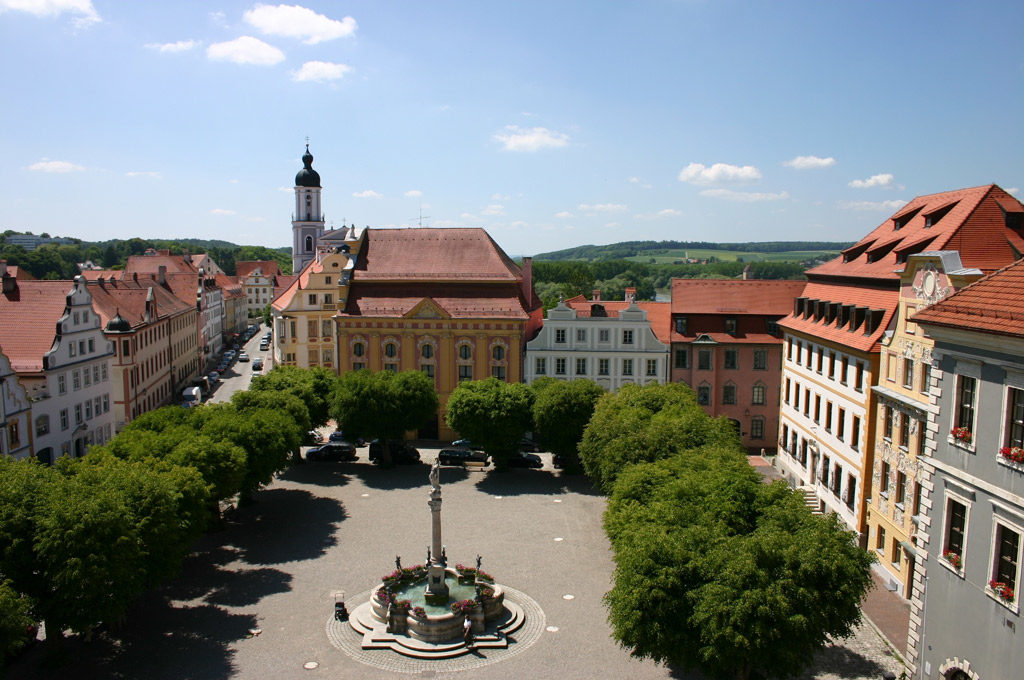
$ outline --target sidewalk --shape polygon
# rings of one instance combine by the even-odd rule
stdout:
[[[881,634],[901,659],[905,658],[908,639],[910,604],[894,592],[889,591],[879,575],[872,570],[873,585],[869,590],[861,607],[865,618],[871,626]],[[768,480],[773,481],[782,479],[781,475],[775,470],[767,459],[757,455],[748,456],[749,464]]]

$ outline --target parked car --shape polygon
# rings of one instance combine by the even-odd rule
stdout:
[[[350,438],[345,436],[342,430],[336,430],[328,436],[329,441],[351,441],[358,447],[366,446],[366,441],[361,437],[356,436]]]
[[[521,451],[511,457],[508,462],[509,467],[517,467],[535,469],[543,468],[543,462],[537,454],[525,452]]]
[[[263,368],[263,360],[260,358],[255,358],[252,362],[251,368],[253,372],[261,372]]]
[[[261,351],[265,351],[269,349],[269,342],[268,340],[264,340],[260,342],[259,348]]]
[[[310,461],[332,461],[336,462],[353,461],[357,459],[356,449],[354,445],[348,442],[340,441],[334,441],[309,449],[306,454],[306,459]]]
[[[519,450],[522,452],[536,453],[541,451],[540,447],[537,443],[530,439],[525,437],[521,439],[519,446]]]
[[[471,444],[473,443],[468,439],[460,439],[452,442],[452,447],[469,449],[478,451],[483,449],[482,447]]]
[[[306,438],[308,443],[313,444],[318,444],[323,442],[324,438],[322,434],[317,430],[311,430],[307,432]]]
[[[438,454],[438,460],[441,465],[464,465],[469,462],[488,464],[489,455],[482,451],[476,451],[466,447],[458,447],[454,446],[441,449]]]
[[[414,447],[401,441],[391,441],[389,446],[392,460],[394,464],[414,464],[420,462],[420,452]],[[369,445],[369,460],[373,462],[378,462],[383,452],[383,446],[380,440],[373,440]]]
[[[221,376],[218,371],[214,371],[208,374],[208,381],[212,384],[219,382],[221,380]]]
[[[238,361],[243,362],[247,362],[249,361],[249,357],[245,351],[241,351],[238,355]]]

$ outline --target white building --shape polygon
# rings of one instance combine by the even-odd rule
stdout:
[[[31,444],[31,430],[30,426],[31,410],[30,402],[25,388],[21,385],[6,356],[0,351],[0,424],[0,455],[20,459],[29,457],[32,451]]]
[[[666,383],[669,375],[669,332],[670,302],[650,302],[638,303],[633,299],[634,291],[627,289],[627,302],[602,302],[598,299],[588,301],[581,296],[564,302],[549,310],[543,326],[536,337],[526,345],[525,382],[530,383],[539,378],[547,376],[565,380],[590,379],[606,390],[614,391],[625,384]]]

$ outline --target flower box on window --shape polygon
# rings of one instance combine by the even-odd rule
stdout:
[[[965,427],[954,427],[951,432],[952,437],[959,442],[965,444],[969,444],[972,442],[973,436],[970,430]]]
[[[999,454],[1006,460],[1017,463],[1024,463],[1024,448],[1020,447],[1010,447],[1003,447],[999,450]]]
[[[989,582],[989,586],[996,595],[1005,602],[1012,602],[1014,598],[1014,591],[1007,583],[994,580]]]
[[[945,550],[943,553],[943,558],[947,560],[957,571],[960,571],[962,564],[962,559],[961,555],[953,551],[949,550]]]

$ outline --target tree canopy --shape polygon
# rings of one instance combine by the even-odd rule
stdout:
[[[248,393],[288,393],[298,398],[308,411],[306,418],[309,422],[309,426],[305,428],[325,426],[330,416],[330,404],[338,379],[332,372],[320,367],[305,369],[292,366],[277,366],[265,375],[255,377],[252,381]],[[246,390],[235,394],[247,394]]]
[[[507,469],[509,458],[517,452],[522,436],[532,428],[534,392],[523,383],[508,383],[492,377],[485,380],[461,382],[449,397],[446,410],[446,421],[451,428],[484,448],[493,460],[497,470]]]
[[[578,453],[578,447],[586,427],[592,416],[597,402],[604,394],[604,390],[591,380],[563,381],[548,377],[535,380],[530,386],[536,394],[533,407],[534,432],[540,437],[551,452],[560,458],[564,469],[574,472],[582,471]]]

